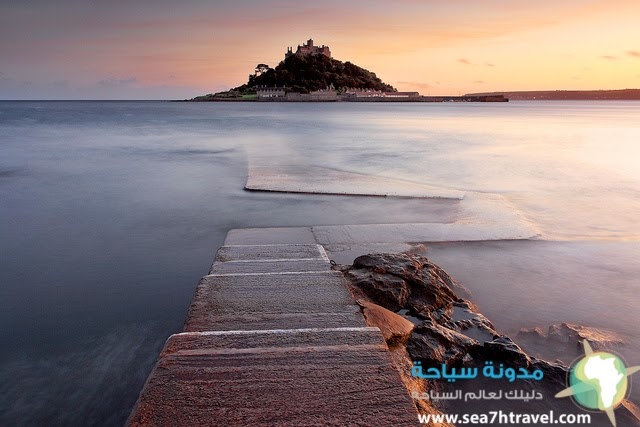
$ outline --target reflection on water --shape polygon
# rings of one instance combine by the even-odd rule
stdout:
[[[249,163],[314,165],[455,189],[501,194],[541,229],[547,241],[428,245],[428,254],[472,291],[480,308],[502,331],[513,334],[518,328],[572,321],[612,329],[638,343],[637,284],[640,228],[636,218],[640,209],[639,102],[603,103],[416,104],[196,104],[139,102],[0,102],[0,381],[3,398],[0,425],[53,425],[120,425],[129,411],[165,338],[180,329],[196,284],[230,228],[371,223],[450,222],[457,208],[447,201],[256,193],[242,191]],[[629,364],[639,364],[635,343],[626,350]]]

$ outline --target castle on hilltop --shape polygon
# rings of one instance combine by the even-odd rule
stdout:
[[[320,46],[315,46],[312,39],[309,39],[306,44],[297,46],[297,50],[293,53],[292,47],[288,47],[285,55],[285,59],[291,56],[296,55],[300,56],[313,55],[324,55],[331,59],[331,53],[329,47],[324,45]]]

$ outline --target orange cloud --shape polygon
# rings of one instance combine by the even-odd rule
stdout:
[[[426,83],[417,82],[405,81],[397,81],[398,85],[408,86],[410,87],[423,89],[425,90],[432,89],[434,86],[430,84]]]

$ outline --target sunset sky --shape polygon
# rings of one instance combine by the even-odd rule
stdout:
[[[317,44],[329,45],[335,59],[353,62],[376,73],[382,80],[402,90],[415,90],[428,95],[504,90],[584,89],[640,88],[640,0],[368,0],[307,2],[284,0],[237,0],[233,2],[194,0],[112,0],[103,2],[82,0],[0,0],[0,99],[181,99],[223,90],[242,84],[260,61],[275,66],[283,57],[287,46],[298,46],[311,36]]]

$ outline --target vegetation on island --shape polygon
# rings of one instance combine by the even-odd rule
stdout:
[[[383,91],[397,91],[394,87],[385,83],[373,73],[350,62],[344,62],[322,55],[290,55],[273,69],[266,64],[258,64],[253,74],[249,75],[247,83],[228,91],[196,97],[193,101],[203,101],[228,98],[241,99],[249,99],[256,96],[256,89],[260,87],[284,87],[289,91],[303,93],[307,93],[332,87],[340,93],[347,88],[367,89]]]

